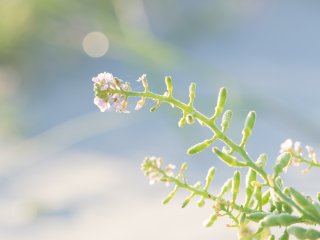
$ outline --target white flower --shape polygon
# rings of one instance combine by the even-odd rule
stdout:
[[[107,102],[104,100],[98,97],[95,97],[94,100],[94,104],[98,106],[101,112],[105,112],[105,111],[110,109],[110,105],[109,102]]]
[[[278,152],[282,153],[287,152],[293,149],[292,148],[293,143],[291,139],[288,139],[286,140],[282,143],[280,147],[280,151]]]
[[[149,184],[153,184],[157,183],[161,181],[165,181],[167,186],[169,185],[169,181],[165,178],[169,177],[173,177],[173,171],[176,167],[170,163],[163,171],[161,167],[162,167],[162,159],[158,157],[146,157],[143,162],[142,165],[142,169],[145,175],[149,177]]]
[[[121,82],[123,81],[115,77],[110,73],[103,72],[92,78],[92,80],[94,83],[94,88],[96,95],[94,102],[99,108],[101,112],[110,111],[114,111],[118,112],[129,113],[127,109],[127,97],[120,91],[126,91],[130,89],[130,84]]]

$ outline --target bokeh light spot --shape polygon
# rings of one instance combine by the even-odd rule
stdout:
[[[88,56],[96,58],[101,57],[105,55],[109,48],[109,41],[108,39],[103,33],[99,32],[90,32],[84,37],[83,42],[83,49],[86,53]]]

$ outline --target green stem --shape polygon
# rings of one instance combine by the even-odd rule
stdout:
[[[167,96],[156,94],[147,90],[144,92],[137,92],[118,90],[110,90],[110,93],[118,93],[126,95],[128,97],[143,97],[147,98],[156,99],[162,102],[166,102],[172,104],[180,109],[185,112],[191,114],[210,128],[215,135],[217,139],[219,139],[231,148],[231,150],[236,152],[247,162],[247,166],[256,171],[266,182],[268,186],[274,190],[281,200],[294,207],[304,215],[313,218],[296,204],[286,195],[282,191],[278,186],[269,182],[267,173],[261,168],[257,165],[245,150],[244,147],[241,147],[230,139],[216,126],[214,121],[204,115],[195,109],[192,105],[186,104],[178,100],[171,95]],[[179,181],[174,178],[169,178],[172,180],[179,186],[194,192],[197,194],[215,201],[218,200],[213,196],[205,192],[201,191]],[[233,205],[233,208],[239,210],[243,208],[239,206],[231,203],[227,203]]]

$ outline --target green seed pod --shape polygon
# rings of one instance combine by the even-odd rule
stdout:
[[[198,207],[200,207],[200,208],[204,206],[205,205],[205,201],[204,197],[201,197],[199,201],[197,203]]]
[[[160,102],[159,100],[156,100],[156,105],[150,109],[150,112],[153,112],[159,108],[161,103]]]
[[[193,106],[194,100],[195,100],[196,84],[192,82],[189,87],[189,105],[192,106]]]
[[[208,190],[213,179],[215,174],[215,168],[213,167],[211,167],[208,171],[206,179],[206,183],[204,189],[206,191]]]
[[[165,78],[165,82],[167,87],[167,91],[170,97],[172,95],[173,89],[172,80],[170,76],[166,76]]]
[[[317,193],[317,198],[320,203],[320,192]]]
[[[244,147],[249,137],[251,136],[253,127],[254,127],[256,117],[256,113],[254,111],[250,111],[252,112],[249,112],[245,121],[244,128],[242,132],[243,138],[242,136],[242,140],[240,146]]]
[[[214,114],[212,118],[214,120],[221,114],[225,105],[227,96],[227,92],[226,87],[225,89],[224,87],[220,89],[217,102],[217,105],[216,105]]]
[[[295,190],[296,189],[290,187],[288,190],[290,193],[292,199],[303,211],[300,213],[304,214],[305,211],[312,219],[318,221],[316,222],[320,223],[320,214],[317,209],[309,199],[305,196],[299,192]]]
[[[210,219],[205,220],[203,223],[204,226],[207,227],[211,227],[217,219],[217,215],[215,214],[212,215],[208,218]]]
[[[176,193],[178,189],[178,188],[177,184],[174,188],[163,201],[162,203],[165,204],[169,203]]]
[[[284,202],[282,204],[283,211],[290,214],[293,212],[293,208],[289,205]]]
[[[255,189],[255,197],[257,201],[258,207],[259,210],[262,211],[262,187],[260,186],[256,186]]]
[[[294,226],[290,226],[287,230],[289,234],[293,235],[297,238],[300,239],[304,239],[315,240],[320,238],[320,232],[317,230],[311,228],[307,229],[306,229],[302,227]]]
[[[281,213],[283,214],[271,214],[267,216],[261,221],[260,220],[260,225],[264,227],[281,226],[288,226],[297,223],[301,222],[301,218],[290,214]]]
[[[233,113],[231,110],[226,110],[228,111],[225,111],[222,117],[221,126],[222,132],[225,132],[229,127],[231,119],[232,119]]]
[[[222,197],[223,195],[231,190],[232,185],[232,181],[233,179],[231,178],[227,180],[221,188],[221,191],[219,195],[218,196],[218,197]]]
[[[248,214],[246,217],[247,219],[251,221],[258,222],[263,219],[267,216],[269,215],[269,213],[263,212],[253,212],[255,213]]]
[[[214,153],[224,162],[231,167],[245,167],[246,165],[246,163],[238,161],[237,159],[232,156],[228,154],[224,153],[217,148],[213,148]]]
[[[284,168],[287,167],[291,158],[291,154],[289,152],[285,152],[278,156],[277,161],[276,159],[276,164],[273,168],[275,176],[275,177],[279,175],[279,174],[283,172]]]
[[[289,235],[287,231],[285,230],[284,232],[279,239],[280,240],[289,240]]]
[[[188,154],[192,155],[198,153],[202,151],[211,145],[214,140],[215,139],[208,139],[204,141],[196,144],[188,149],[187,152]]]
[[[249,204],[254,192],[254,188],[251,183],[254,181],[256,181],[256,176],[257,176],[255,171],[250,168],[246,176],[246,197],[245,206],[247,207]]]
[[[186,200],[182,203],[181,208],[185,208],[196,195],[196,194],[197,193],[193,192],[185,199]],[[196,188],[198,188],[202,185],[200,184],[202,183],[199,182],[195,183],[193,187]]]
[[[267,155],[264,153],[260,155],[257,160],[256,163],[260,168],[264,169],[266,165],[266,163],[268,159]]]
[[[241,226],[242,225],[245,223],[246,219],[246,214],[245,213],[241,213],[239,220],[240,218],[239,222]]]
[[[188,114],[186,118],[186,122],[190,125],[195,123],[195,119],[193,115],[189,114]]]
[[[235,203],[237,197],[239,192],[240,184],[240,178],[241,178],[239,170],[238,172],[237,170],[234,174],[232,184],[232,202]]]
[[[182,175],[183,177],[184,172],[187,168],[188,167],[187,163],[183,163],[181,166],[179,173],[177,176],[177,179],[181,179]]]
[[[178,125],[180,128],[184,127],[184,126],[186,122],[186,117],[184,114],[183,117],[179,120]]]
[[[268,202],[270,198],[270,191],[268,190],[263,194],[262,199],[262,206],[266,205]]]

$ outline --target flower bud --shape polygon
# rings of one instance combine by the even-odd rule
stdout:
[[[226,87],[225,89],[224,87],[220,89],[217,101],[217,105],[216,105],[214,114],[212,118],[214,120],[221,114],[225,105],[227,96],[227,92]]]

